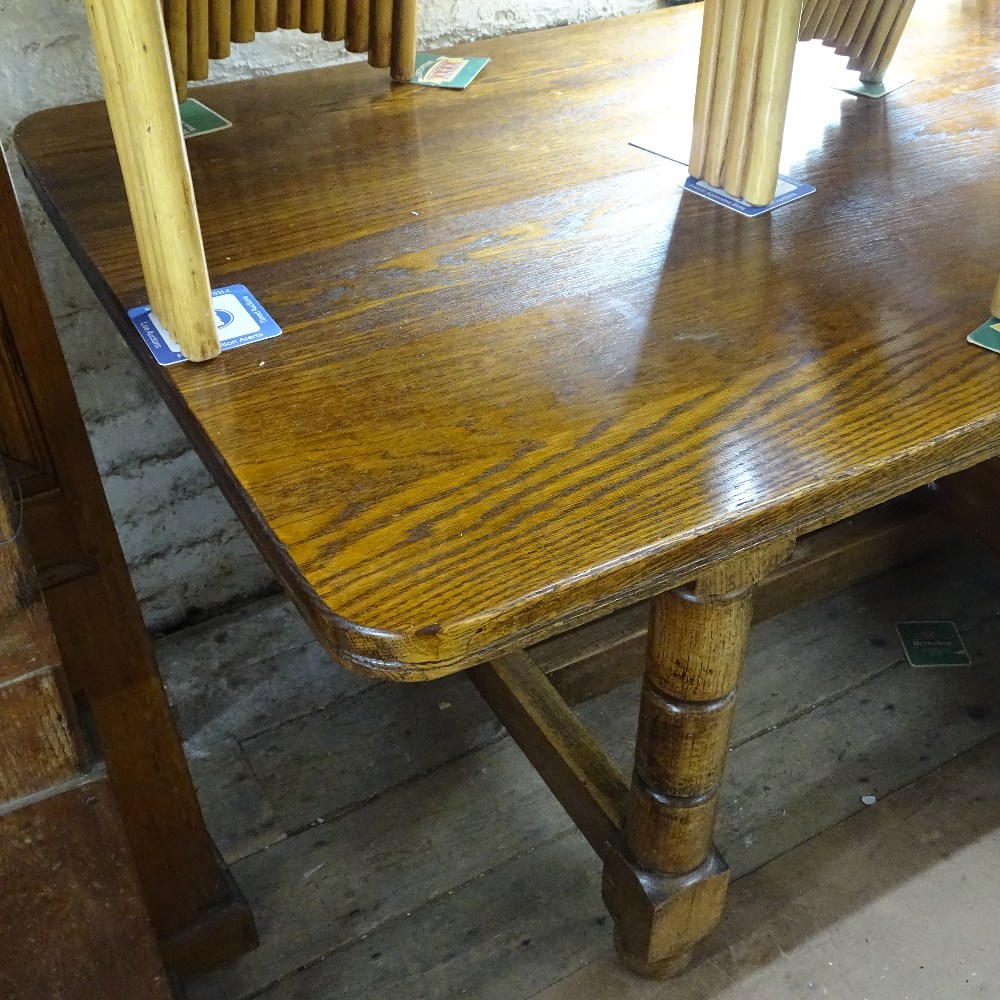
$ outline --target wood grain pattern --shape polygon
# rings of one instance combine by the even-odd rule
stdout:
[[[628,966],[644,975],[673,975],[687,964],[692,945],[711,930],[721,914],[728,874],[711,844],[731,723],[735,688],[743,662],[750,627],[754,587],[789,556],[793,540],[784,537],[755,547],[712,566],[689,586],[666,593],[653,602],[626,830],[627,850],[608,853],[605,870],[605,895],[616,921],[616,946]]]
[[[286,977],[279,990],[306,998],[349,994],[353,1000],[393,992],[396,1000],[426,1000],[428,994],[526,998],[580,966],[586,953],[602,959],[625,997],[659,998],[663,995],[624,976],[611,959],[609,929],[597,901],[601,865],[511,740],[481,746],[478,729],[456,742],[455,729],[465,729],[466,703],[451,697],[467,685],[377,685],[388,696],[376,706],[357,700],[344,721],[367,719],[383,754],[365,759],[367,799],[362,788],[348,797],[365,805],[344,811],[344,785],[357,789],[358,758],[337,718],[311,736],[300,757],[308,766],[276,767],[262,791],[273,804],[312,798],[313,814],[327,819],[234,866],[234,875],[247,887],[260,922],[271,929],[260,950],[191,987],[191,1000],[241,1000]],[[875,787],[880,799],[1000,730],[1000,691],[994,667],[1000,619],[994,612],[1000,565],[964,546],[953,545],[937,556],[757,629],[741,681],[716,837],[735,879],[863,808],[858,795]],[[264,730],[258,760],[266,760],[272,740],[287,754],[303,738],[296,717],[330,698],[308,653],[313,696],[301,691],[301,655],[289,650],[270,666],[282,676],[264,687],[277,701],[245,719],[244,733]],[[914,614],[914,603],[958,621],[979,667],[970,672],[915,672],[900,659],[892,624]],[[638,688],[630,685],[582,707],[578,714],[622,768],[631,766]],[[386,758],[398,744],[374,733],[377,717],[413,729],[406,781]],[[204,695],[227,675],[252,684],[268,675],[262,665],[248,667],[242,641],[220,649],[226,664]],[[990,791],[962,815],[979,816],[986,830],[1000,825],[1000,801]],[[414,725],[414,706],[445,697],[453,706],[427,725]],[[217,814],[233,800],[211,780],[200,787],[203,801]],[[230,635],[246,634],[255,612],[247,608],[225,626]],[[556,862],[538,856],[562,832]],[[891,868],[877,852],[868,867],[870,874]],[[718,954],[726,935],[724,928],[705,947]],[[267,605],[268,630],[276,625],[277,599]],[[531,876],[519,878],[516,857],[533,866]],[[451,747],[451,762],[441,767],[441,743]],[[520,943],[527,937],[544,948],[537,954]]]
[[[680,876],[705,862],[732,719],[733,695],[742,665],[752,616],[752,587],[790,555],[791,541],[780,540],[750,550],[707,571],[691,586],[668,592],[653,602],[647,644],[647,664],[641,701],[630,812],[628,842],[633,858],[644,868]],[[697,823],[698,837],[682,833],[678,825],[688,827],[690,812],[707,817]]]
[[[491,65],[459,102],[425,88],[386,89],[365,65],[342,67],[211,87],[204,99],[238,126],[190,145],[208,256],[217,281],[246,282],[285,329],[283,336],[204,365],[157,369],[123,317],[144,294],[102,107],[83,106],[40,113],[20,125],[16,140],[32,181],[91,282],[316,633],[336,660],[359,669],[418,680],[458,670],[683,583],[718,558],[780,533],[810,531],[1000,453],[995,357],[964,344],[996,276],[996,227],[987,207],[1000,204],[1000,180],[987,136],[1000,129],[996,26],[949,0],[908,27],[908,60],[917,78],[886,115],[880,106],[821,92],[809,95],[816,139],[794,168],[820,190],[758,226],[677,191],[667,165],[627,144],[652,126],[681,130],[690,119],[700,14],[697,5],[493,40]],[[241,123],[251,123],[261,143],[253,166],[242,157]],[[965,179],[941,198],[941,178],[957,172]],[[523,140],[544,128],[547,148]],[[955,61],[968,68],[956,94]]]
[[[0,460],[0,638],[0,805],[41,792],[75,776],[82,766],[82,744],[44,603],[21,529],[21,516],[11,490],[4,464]]]
[[[106,782],[83,780],[60,794],[51,795],[0,816],[0,883],[12,917],[0,939],[0,995],[12,998],[129,998],[133,1000],[170,1000],[171,994],[148,919],[139,895],[136,877],[114,801]]]
[[[90,783],[81,772],[85,757],[75,712],[26,544],[4,466],[0,465],[0,633],[6,639],[0,647],[0,884],[10,917],[0,938],[0,996],[9,997],[135,996],[138,1000],[167,1000],[168,992],[148,916],[143,907],[125,836],[105,780]]]
[[[789,610],[833,594],[857,582],[914,559],[956,536],[940,518],[922,510],[914,497],[912,503],[884,505],[799,539],[790,558],[758,585],[754,603],[754,624]],[[555,688],[570,704],[578,704],[603,694],[643,672],[649,605],[642,603],[531,648],[528,653],[540,665]]]
[[[42,476],[30,471],[17,473],[24,504],[23,536],[41,574],[51,625],[62,647],[62,659],[73,689],[84,694],[90,706],[154,923],[164,940],[183,931],[203,948],[202,967],[234,956],[256,942],[252,920],[245,903],[223,879],[198,804],[154,656],[39,279],[7,170],[0,164],[0,316],[5,350],[0,362],[37,430]],[[9,617],[0,631],[0,660],[25,672],[56,662],[57,654],[40,604],[32,603],[16,624]],[[245,932],[239,946],[217,917],[221,907],[240,904]],[[11,440],[2,411],[0,439]],[[10,679],[0,670],[0,682]]]
[[[78,773],[82,765],[79,739],[74,723],[67,719],[66,705],[70,704],[69,693],[60,669],[49,667],[0,686],[0,761],[0,803],[32,795],[70,779]]]

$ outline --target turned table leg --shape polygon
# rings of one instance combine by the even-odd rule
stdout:
[[[636,751],[623,850],[611,849],[605,857],[603,894],[616,925],[616,944],[623,961],[633,970],[647,976],[668,976],[681,971],[690,959],[692,946],[712,930],[720,918],[728,882],[728,866],[711,844],[722,773],[727,752],[735,692],[750,627],[754,586],[790,554],[793,540],[787,538],[753,547],[705,572],[692,584],[666,593],[654,601],[649,630],[647,662],[640,706]]]

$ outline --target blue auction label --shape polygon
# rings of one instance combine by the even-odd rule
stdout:
[[[221,349],[225,351],[281,335],[281,329],[244,285],[236,284],[212,290],[212,298]],[[169,366],[187,359],[150,307],[146,305],[129,310],[128,316],[160,366]]]
[[[689,176],[681,186],[691,192],[748,217],[759,216],[815,192],[816,188],[809,184],[797,181],[783,175],[779,175],[775,199],[763,206],[755,206],[741,199],[735,198],[724,191],[709,184],[703,180],[699,180]]]

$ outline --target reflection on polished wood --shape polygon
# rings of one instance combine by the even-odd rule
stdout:
[[[281,337],[228,352],[209,364],[157,368],[124,315],[146,295],[102,106],[46,111],[21,124],[15,139],[36,190],[93,286],[324,646],[344,666],[403,680],[424,680],[491,661],[474,677],[606,861],[605,890],[625,957],[644,972],[672,971],[719,916],[726,866],[709,847],[713,794],[753,587],[795,537],[1000,454],[996,357],[966,344],[994,279],[999,185],[994,139],[1000,124],[997,20],[968,18],[961,0],[949,0],[910,25],[907,41],[917,80],[887,107],[818,87],[789,116],[796,175],[814,182],[818,193],[775,215],[750,221],[680,190],[683,170],[628,144],[657,126],[682,136],[690,122],[700,15],[693,6],[460,46],[456,52],[493,56],[483,76],[463,95],[410,87],[387,93],[364,67],[349,66],[207,88],[204,99],[235,125],[189,146],[209,265],[217,283],[245,283],[285,330]],[[647,597],[656,597],[634,793],[623,799],[624,784],[522,652],[524,646]],[[697,661],[676,689],[662,686],[676,655]],[[682,790],[668,786],[671,774],[691,778]],[[665,645],[667,616],[681,631]],[[952,70],[967,67],[957,94]]]
[[[139,356],[333,656],[352,666],[409,678],[442,674],[680,582],[714,559],[764,537],[832,521],[1000,450],[994,358],[963,343],[982,318],[984,292],[994,281],[999,183],[993,139],[998,130],[996,27],[965,30],[958,0],[911,26],[917,80],[887,107],[818,89],[808,100],[819,140],[796,168],[819,192],[768,220],[748,221],[679,191],[670,165],[627,144],[665,116],[678,131],[689,117],[697,11],[685,8],[490,41],[493,65],[462,97],[414,87],[387,94],[363,67],[350,66],[213,87],[204,96],[236,126],[189,145],[211,267],[217,282],[245,282],[286,330],[278,339],[223,355],[208,366],[157,367],[140,343]],[[107,307],[134,345],[123,310],[145,299],[103,108],[90,105],[43,112],[19,126],[17,141],[36,185]],[[950,68],[958,59],[968,70],[956,95]],[[963,178],[941,200],[943,176]],[[243,155],[252,130],[255,156]]]

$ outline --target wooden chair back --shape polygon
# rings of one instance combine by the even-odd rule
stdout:
[[[803,8],[799,34],[801,40],[818,39],[841,55],[849,56],[849,68],[860,71],[861,81],[869,83],[881,82],[895,52],[916,0],[805,0]]]
[[[690,174],[754,205],[765,205],[776,196],[779,158],[797,40],[819,39],[850,58],[849,67],[860,71],[862,82],[880,82],[895,51],[916,0],[706,0],[700,57],[690,169]]]
[[[392,79],[397,82],[407,81],[414,75],[417,0],[161,0],[175,84],[180,99],[186,95],[187,82],[208,79],[210,60],[220,60],[231,56],[231,43],[253,42],[258,32],[272,32],[278,29],[297,29],[309,34],[319,34],[328,42],[344,42],[347,52],[367,53],[370,65],[377,68],[391,68]]]
[[[880,83],[894,55],[916,0],[705,0],[689,170],[691,176],[724,190],[727,194],[757,206],[767,205],[776,195],[781,148],[797,40],[819,40],[849,58],[848,68],[859,71],[862,83]],[[992,315],[1000,315],[1000,284],[991,304]]]
[[[258,32],[289,26],[320,33],[331,39],[344,38],[349,51],[367,51],[372,66],[391,66],[393,80],[408,80],[414,73],[416,46],[416,0],[85,0],[110,120],[125,184],[150,306],[189,360],[208,360],[220,353],[207,266],[177,104],[189,80],[207,77],[210,57],[223,58],[233,40],[248,41]]]
[[[11,492],[4,463],[0,459],[0,884],[8,916],[0,933],[0,996],[27,1000],[37,997],[128,997],[137,1000],[169,1000],[170,993],[116,803],[103,770],[89,764],[66,677],[21,528],[23,512]]]

